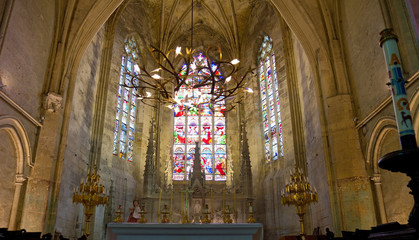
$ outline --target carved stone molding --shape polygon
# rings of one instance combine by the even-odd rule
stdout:
[[[373,174],[375,175],[370,178],[374,183],[375,184],[381,184],[381,174]]]
[[[62,102],[62,96],[58,94],[53,92],[49,92],[44,98],[43,106],[45,110],[49,111],[50,112],[58,112],[61,110]]]
[[[27,179],[27,177],[26,177],[22,174],[17,174],[15,177],[15,184],[18,185],[22,185]]]

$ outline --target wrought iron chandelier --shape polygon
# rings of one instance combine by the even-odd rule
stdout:
[[[218,58],[214,60],[209,60],[210,46],[205,53],[206,58],[202,56],[204,53],[193,48],[193,8],[194,2],[192,0],[191,17],[191,46],[183,51],[181,47],[177,47],[165,53],[161,50],[152,46],[148,48],[158,68],[149,72],[145,66],[134,65],[134,71],[128,74],[131,78],[121,86],[136,89],[136,98],[148,105],[152,102],[159,102],[171,109],[178,105],[189,107],[197,107],[201,104],[208,104],[213,111],[215,104],[226,104],[226,112],[234,108],[234,104],[242,101],[237,97],[241,90],[248,92],[254,92],[251,88],[246,87],[246,78],[248,74],[252,73],[251,69],[244,72],[238,66],[239,60],[235,59],[228,61],[223,60],[220,46],[217,52]],[[239,72],[244,74],[240,76]]]

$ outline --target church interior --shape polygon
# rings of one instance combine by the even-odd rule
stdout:
[[[206,220],[213,224],[236,224],[254,222],[263,224],[263,239],[277,239],[302,233],[325,235],[328,227],[339,238],[346,231],[367,230],[378,225],[395,222],[407,225],[414,200],[407,185],[410,179],[406,174],[379,168],[379,161],[385,154],[402,149],[402,125],[419,132],[419,1],[411,0],[85,0],[2,0],[0,7],[0,174],[4,177],[0,183],[0,228],[12,231],[22,229],[76,240],[88,231],[90,239],[105,239],[108,224],[119,218],[125,223],[132,215],[134,199],[141,208],[141,218],[149,223],[199,224]],[[407,97],[405,105],[393,105],[391,75],[385,54],[387,42],[395,42],[399,52],[396,59]],[[304,204],[298,208],[292,186],[298,182],[304,186]],[[95,189],[93,205],[88,205],[83,197],[85,188]],[[393,37],[379,40],[383,29],[392,29]],[[396,117],[398,108],[410,109],[411,115]]]

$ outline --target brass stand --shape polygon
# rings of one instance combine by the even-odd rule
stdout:
[[[201,223],[211,223],[211,220],[209,216],[211,213],[208,208],[208,203],[207,205],[206,203],[205,208],[203,215],[203,220],[202,218]]]
[[[187,215],[184,215],[181,222],[182,224],[186,224],[190,223],[190,221]]]
[[[140,213],[139,211],[140,215],[140,219],[136,222],[141,223],[147,223],[147,219],[145,218],[146,210],[145,212],[145,207],[144,205],[140,207]]]
[[[300,235],[303,240],[305,239],[304,226],[304,216],[306,209],[306,205],[309,205],[310,203],[317,202],[317,192],[312,190],[309,182],[308,182],[301,169],[299,169],[295,165],[295,172],[290,174],[290,183],[286,184],[285,189],[286,191],[282,190],[281,195],[282,205],[295,205],[297,212],[298,217],[299,215],[300,229]]]
[[[98,173],[95,165],[91,174],[90,172],[90,168],[86,177],[86,181],[87,182],[83,183],[83,178],[80,186],[73,190],[72,203],[79,203],[83,204],[84,208],[85,220],[86,223],[84,237],[85,235],[87,239],[90,235],[89,231],[90,219],[94,213],[97,205],[103,205],[108,204],[109,196],[105,194],[105,190],[103,185],[99,184],[100,179],[100,175],[96,174]]]
[[[223,222],[226,223],[232,223],[232,220],[230,214],[231,216],[231,211],[229,205],[226,205],[226,210],[225,208],[224,213]]]
[[[169,214],[168,209],[167,211],[167,206],[168,205],[164,204],[164,207],[162,211],[161,212],[162,216],[161,223],[169,223],[169,220],[167,215]]]
[[[252,202],[249,202],[249,217],[247,221],[247,223],[256,223],[256,219],[254,217]]]
[[[123,218],[121,217],[122,211],[122,207],[123,206],[119,205],[118,210],[115,212],[117,216],[117,217],[112,221],[117,223],[120,222],[124,222]]]

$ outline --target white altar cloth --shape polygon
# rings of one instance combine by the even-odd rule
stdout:
[[[109,223],[107,226],[107,240],[199,240],[259,240],[263,240],[263,226],[261,223],[243,224],[163,224],[151,223],[147,224],[129,223]]]

